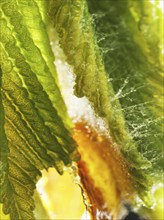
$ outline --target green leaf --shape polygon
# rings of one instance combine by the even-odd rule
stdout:
[[[46,7],[46,1],[41,4],[33,0],[27,1],[1,0],[1,52],[0,63],[2,71],[0,77],[1,81],[0,88],[0,125],[1,155],[0,173],[2,177],[1,180],[1,191],[0,202],[3,203],[3,210],[5,214],[10,214],[11,219],[29,219],[34,219],[34,202],[32,197],[37,179],[41,175],[40,170],[55,166],[60,174],[63,172],[63,165],[69,165],[75,157],[76,151],[76,144],[73,139],[70,128],[71,124],[67,114],[65,105],[60,92],[57,80],[56,71],[53,63],[54,59],[48,38],[47,31],[45,24],[46,20],[44,10],[44,4]]]
[[[111,8],[109,12],[105,10],[102,3],[94,4],[94,1],[89,1],[91,5],[90,6],[91,13],[96,14],[94,13],[104,14],[102,17],[95,19],[95,27],[98,38],[99,45],[101,49],[108,48],[108,52],[104,54],[105,67],[108,74],[112,81],[112,83],[115,93],[121,104],[125,116],[126,124],[135,142],[139,151],[144,154],[153,165],[155,173],[161,170],[162,164],[162,147],[163,143],[162,126],[163,115],[162,96],[163,98],[162,83],[163,79],[162,74],[162,67],[159,61],[157,61],[160,56],[161,51],[159,49],[160,38],[161,36],[157,34],[153,38],[156,42],[157,49],[155,50],[150,41],[149,37],[142,32],[134,18],[129,5],[129,1],[125,1],[126,4],[122,5],[120,0],[116,2],[112,1],[108,3]],[[151,3],[146,1],[142,7],[142,10],[149,8],[149,16],[152,14],[154,9],[150,7]],[[158,27],[158,22],[161,21],[158,15],[156,19],[157,19],[155,27]],[[100,34],[107,37],[103,40],[99,40]],[[131,1],[134,3],[143,5],[137,1]],[[140,19],[144,19],[143,15],[138,15]],[[114,21],[111,19],[119,15]],[[151,19],[150,25],[152,25],[153,19]],[[153,34],[155,30],[149,31]],[[110,31],[110,35],[106,34]],[[156,53],[155,57],[153,53]],[[153,172],[152,168],[151,173]]]
[[[74,67],[75,81],[75,95],[79,97],[87,97],[98,116],[103,117],[107,122],[114,146],[117,145],[129,164],[129,171],[132,175],[134,182],[134,186],[141,197],[148,206],[152,204],[146,195],[154,182],[159,180],[162,169],[162,143],[163,139],[161,122],[162,118],[161,100],[161,97],[162,79],[159,66],[150,61],[150,55],[148,48],[147,42],[142,32],[138,29],[138,25],[134,18],[129,5],[129,1],[125,0],[123,5],[121,0],[115,1],[77,0],[73,1],[50,0],[49,9],[52,22],[58,33],[59,42],[67,58],[67,62]],[[152,175],[156,176],[153,181]],[[155,58],[151,55],[151,59]]]

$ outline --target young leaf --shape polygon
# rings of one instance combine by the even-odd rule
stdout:
[[[41,174],[40,170],[55,166],[59,173],[63,173],[63,164],[67,165],[71,163],[76,146],[75,142],[71,137],[70,127],[65,105],[59,90],[55,69],[53,65],[53,58],[49,43],[42,12],[36,2],[32,0],[29,1],[1,0],[1,55],[0,62],[2,70],[1,74],[0,107],[0,115],[1,165],[1,198],[0,202],[3,203],[3,210],[5,214],[10,213],[11,219],[34,219],[33,211],[34,207],[34,202],[32,198],[38,176]],[[44,44],[40,43],[44,38]]]
[[[104,55],[105,68],[112,81],[112,83],[115,93],[121,104],[125,116],[126,124],[133,139],[137,144],[137,148],[152,164],[152,169],[144,171],[153,174],[159,179],[159,172],[156,176],[157,171],[162,172],[162,149],[163,141],[162,126],[163,116],[162,95],[163,97],[162,84],[163,80],[162,73],[163,69],[159,59],[161,54],[160,45],[160,32],[155,34],[153,28],[158,28],[162,18],[159,10],[156,11],[157,18],[153,19],[152,18],[152,14],[155,10],[149,1],[144,2],[132,1],[125,1],[123,5],[120,1],[109,1],[105,9],[103,1],[96,4],[94,0],[91,0],[89,6],[91,14],[95,14],[102,15],[95,18],[95,27],[100,48],[108,50]],[[145,19],[143,14],[135,14],[135,16],[131,13],[132,8],[131,3],[139,6],[142,13],[149,8],[149,17],[151,17],[147,23],[143,24]],[[144,25],[144,31],[149,31],[149,34],[145,34],[141,28],[138,28],[139,24],[143,26]],[[151,34],[156,43],[156,49],[154,49],[154,42],[150,40],[150,34]],[[103,34],[106,38],[99,40],[99,39]],[[152,25],[152,29],[148,30],[148,25]],[[138,22],[136,22],[135,18],[137,15]],[[146,17],[148,20],[148,15],[146,12]]]

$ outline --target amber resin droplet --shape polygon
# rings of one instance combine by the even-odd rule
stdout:
[[[80,175],[83,190],[87,196],[89,206],[88,204],[87,208],[90,213],[93,220],[117,219],[120,215],[121,210],[123,202],[127,202],[129,203],[133,196],[133,184],[130,176],[128,172],[128,166],[127,162],[123,159],[118,150],[110,141],[105,135],[98,135],[97,131],[83,123],[77,123],[75,127],[75,133],[74,137],[78,144],[78,149],[82,159],[78,163],[79,177]]]

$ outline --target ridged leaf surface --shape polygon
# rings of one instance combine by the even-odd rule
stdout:
[[[71,136],[69,120],[66,112],[66,108],[59,89],[57,80],[56,71],[53,63],[54,59],[48,38],[47,31],[45,24],[46,20],[42,9],[44,9],[43,4],[47,5],[45,0],[41,4],[37,1],[32,0],[28,1],[5,0],[1,2],[1,54],[0,63],[1,67],[0,114],[0,130],[1,160],[1,191],[0,202],[3,203],[3,209],[5,214],[10,213],[11,219],[29,220],[34,218],[33,211],[34,207],[33,194],[38,176],[41,174],[40,171],[45,168],[54,167],[62,174],[64,165],[69,165],[74,157],[70,156],[74,153],[76,145]]]

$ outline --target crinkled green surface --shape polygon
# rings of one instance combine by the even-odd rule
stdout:
[[[54,58],[52,54],[45,24],[38,6],[34,0],[25,1],[7,0],[1,2],[1,53],[0,62],[2,70],[1,76],[0,117],[1,163],[1,191],[0,202],[3,203],[3,210],[5,214],[10,213],[11,219],[16,220],[27,220],[34,219],[33,211],[34,207],[34,203],[32,198],[36,183],[37,178],[40,174],[40,170],[55,166],[59,173],[63,173],[63,165],[71,164],[72,159],[76,159],[72,155],[75,151],[76,145],[71,136],[71,132],[65,127],[69,127],[69,121],[66,110],[58,85],[55,68],[53,64]]]
[[[90,11],[93,16],[97,13],[97,17],[95,17],[95,28],[97,35],[98,43],[101,49],[105,51],[103,55],[106,71],[112,83],[115,93],[121,104],[125,116],[126,124],[133,139],[137,145],[138,150],[152,163],[155,172],[156,174],[157,169],[161,170],[162,162],[163,134],[163,129],[162,125],[163,119],[163,106],[162,102],[163,96],[163,73],[162,64],[159,59],[161,54],[160,42],[161,38],[160,31],[160,22],[162,22],[162,14],[158,8],[154,9],[152,5],[149,1],[137,2],[139,1],[124,1],[125,4],[121,4],[121,1],[109,1],[105,9],[103,3],[105,1],[98,2],[91,0],[90,2]],[[143,14],[138,13],[134,16],[132,12],[133,10],[137,10],[137,5],[141,9]],[[152,14],[156,12],[156,17],[152,18]],[[104,35],[104,39],[100,38]],[[113,21],[112,18],[116,18]]]
[[[50,3],[50,13],[52,20],[54,26],[58,32],[59,42],[67,57],[67,62],[74,67],[75,79],[75,94],[79,97],[86,96],[91,103],[96,113],[107,121],[113,141],[119,146],[120,150],[129,163],[130,167],[130,171],[135,181],[135,187],[140,196],[148,206],[152,204],[147,193],[151,187],[156,178],[159,180],[162,169],[162,142],[163,138],[162,133],[162,110],[161,101],[162,84],[161,69],[158,63],[152,61],[155,57],[159,57],[159,53],[154,56],[152,53],[154,46],[150,54],[150,45],[139,28],[138,22],[131,12],[130,4],[138,3],[137,2],[121,1],[101,1],[91,0],[85,1],[78,0],[70,1],[52,0]],[[143,9],[147,6],[141,6]]]

